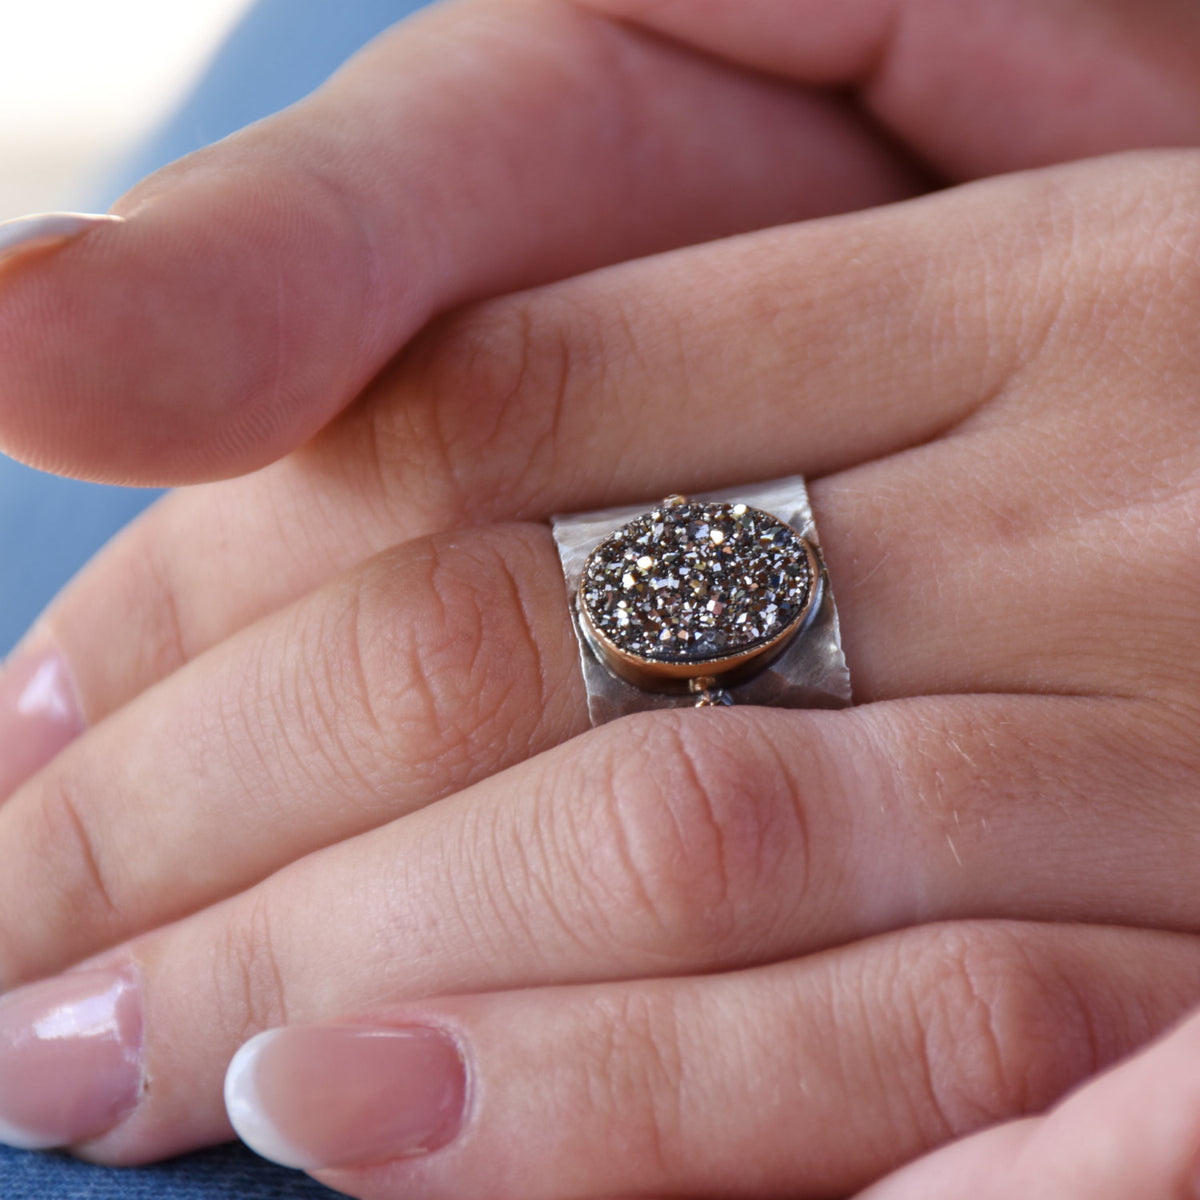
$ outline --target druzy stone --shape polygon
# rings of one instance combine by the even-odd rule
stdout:
[[[748,653],[777,639],[805,612],[814,583],[803,539],[794,530],[770,514],[743,504],[685,502],[662,505],[633,520],[604,540],[592,553],[584,567],[579,599],[595,631],[619,650],[657,663],[701,663]]]

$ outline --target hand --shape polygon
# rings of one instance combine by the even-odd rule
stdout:
[[[91,975],[144,1026],[149,1091],[129,1056],[124,1103],[95,1095],[92,1065],[72,1076],[88,1116],[125,1117],[82,1152],[126,1162],[225,1135],[219,1079],[236,1046],[258,1028],[336,1018],[450,1028],[472,1062],[474,1108],[455,1153],[349,1180],[354,1194],[476,1194],[485,1175],[492,1195],[640,1194],[732,1185],[752,1145],[763,1190],[849,1190],[944,1138],[1043,1103],[1176,1017],[1200,987],[1200,947],[1185,934],[988,924],[979,917],[1194,929],[1197,646],[1191,565],[1196,513],[1191,218],[1176,200],[1200,178],[1193,154],[1133,156],[979,185],[890,209],[697,248],[479,307],[432,332],[376,399],[404,422],[415,396],[479,396],[492,355],[460,349],[529,329],[522,395],[506,393],[512,438],[540,420],[541,382],[578,338],[636,330],[637,345],[572,353],[552,453],[535,458],[516,486],[568,498],[584,464],[618,463],[644,495],[662,492],[679,467],[763,477],[793,466],[863,459],[816,482],[814,498],[863,705],[844,714],[747,710],[647,714],[550,748],[584,725],[577,668],[549,532],[541,525],[494,526],[408,541],[214,648],[96,726],[0,809],[7,864],[0,896],[8,979],[30,979],[156,925],[102,961],[139,985]],[[685,298],[706,290],[721,299],[738,338],[717,341]],[[61,979],[16,996],[20,1016],[61,1007]],[[798,957],[919,921],[959,923]],[[810,1115],[820,1153],[794,1139],[796,1106]],[[693,422],[679,429],[676,385],[685,377]],[[470,1000],[399,1002],[449,992],[493,993]],[[548,1150],[544,1133],[564,1111],[574,1118]],[[767,309],[776,319],[738,325],[733,314]],[[747,397],[731,421],[726,396]]]
[[[419,327],[464,301],[732,232],[899,200],[929,186],[1134,147],[1194,144],[1200,136],[1200,84],[1192,67],[1198,20],[1186,1],[992,5],[988,0],[827,5],[814,0],[686,7],[612,0],[585,4],[460,2],[438,6],[381,38],[307,102],[154,175],[117,207],[136,220],[97,231],[26,269],[4,272],[0,300],[0,437],[7,452],[47,468],[108,481],[176,484],[242,472],[300,444],[363,393],[394,395],[387,366]],[[642,500],[638,478],[597,469],[565,496],[512,489],[530,451],[527,423],[506,443],[505,399],[554,391],[555,379],[519,383],[520,329],[475,366],[481,396],[447,396],[468,419],[410,397],[408,420],[372,421],[397,406],[364,398],[357,419],[244,480],[181,492],[159,505],[62,597],[27,644],[34,660],[48,643],[64,650],[76,684],[57,693],[65,709],[77,689],[86,721],[95,723],[193,657],[400,540],[488,520],[543,519],[553,508]],[[52,710],[46,727],[4,738],[0,793],[10,791],[81,725],[75,713]],[[811,454],[809,470],[840,468],[875,447],[865,429],[840,458]],[[678,463],[678,486],[708,485],[713,469]],[[11,708],[29,672],[14,671],[1,701]],[[473,433],[477,448],[452,446]]]
[[[1200,1054],[1200,1021],[1195,1017],[1128,1063],[1122,1064],[1080,1090],[1044,1117],[1010,1123],[969,1138],[921,1161],[862,1193],[858,1200],[953,1200],[968,1194],[981,1200],[1124,1200],[1130,1197],[1192,1197],[1198,1192],[1197,1128],[1200,1123],[1200,1087],[1196,1062]]]
[[[750,1012],[768,1060],[792,1071],[796,1011],[827,1030],[851,993],[865,1000],[817,1080],[860,1112],[862,1127],[830,1115],[827,1162],[796,1162],[777,1123],[759,1121],[788,1187],[852,1187],[951,1132],[1045,1098],[1178,1014],[1197,984],[1193,945],[1185,937],[1066,929],[1028,931],[1027,949],[988,924],[906,934],[797,964],[790,956],[926,918],[991,916],[1195,926],[1186,895],[1195,691],[1187,579],[1190,385],[1187,222],[1175,199],[1196,180],[1191,155],[1128,159],[992,184],[906,206],[648,260],[472,310],[430,331],[356,410],[298,459],[315,473],[350,470],[364,444],[381,446],[393,533],[420,528],[423,427],[448,429],[444,499],[483,516],[527,514],[796,468],[829,475],[813,490],[862,699],[886,701],[848,714],[733,713],[638,719],[589,736],[488,781],[489,774],[579,730],[583,715],[557,572],[544,527],[452,533],[407,543],[222,643],[108,717],[5,806],[0,837],[33,849],[3,882],[22,917],[3,933],[8,978],[28,978],[250,886],[248,893],[134,942],[115,961],[140,964],[153,1087],[136,1111],[88,1153],[121,1160],[160,1153],[224,1132],[215,1085],[236,1042],[263,1025],[360,1013],[416,1020],[393,1007],[402,996],[566,982],[600,989],[556,995],[567,1036],[580,1016],[666,1011],[736,1039]],[[597,1189],[689,1186],[717,1160],[741,1170],[737,1127],[719,1112],[723,1132],[686,1124],[657,1184],[647,1157],[555,1160]],[[960,1034],[973,1015],[983,1038],[997,1010],[999,1051],[973,1075]],[[1093,547],[1095,526],[1139,518],[1149,529],[1123,553]],[[608,979],[754,967],[707,982],[608,985]],[[532,448],[508,493],[473,466],[489,453],[508,469]],[[860,1101],[885,1050],[896,1056],[895,1090]],[[508,446],[483,445],[478,413],[501,411]],[[523,993],[470,1003],[527,1019]],[[645,1044],[607,1064],[636,1084]],[[496,1124],[490,1130],[520,1171],[522,1144]],[[477,786],[405,820],[383,823],[478,779]],[[686,379],[694,425],[679,432],[679,385]],[[533,1024],[569,1066],[574,1043]],[[488,1040],[462,1017],[463,1041],[485,1055]],[[75,595],[105,596],[103,564]],[[1036,1030],[1066,1024],[1049,1059]],[[949,1046],[928,1048],[942,1003]],[[1109,344],[1096,338],[1095,314],[1112,310]],[[598,1103],[593,1115],[615,1137],[624,1127]],[[1112,471],[1101,453],[1116,441],[1127,453]],[[721,997],[732,997],[738,1025],[720,1022]],[[637,441],[612,418],[642,422]],[[1135,596],[1146,626],[1124,619]],[[728,424],[729,396],[746,398]]]

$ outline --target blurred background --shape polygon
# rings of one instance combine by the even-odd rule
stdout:
[[[0,45],[0,220],[34,211],[81,206],[102,186],[108,172],[173,111],[190,91],[209,57],[248,6],[243,0],[5,0]]]
[[[370,38],[418,6],[421,0],[0,0],[0,220],[32,212],[65,208],[103,211],[138,179],[159,166],[281,108],[307,94]],[[5,655],[47,601],[104,541],[155,497],[153,492],[101,487],[44,475],[0,456],[0,655]]]
[[[249,0],[3,0],[0,46],[0,220],[33,212],[65,208],[105,208],[129,180],[128,166],[194,87],[210,58],[248,6]],[[148,494],[121,493],[42,476],[0,456],[0,655],[7,652],[43,605],[99,544],[152,497]]]

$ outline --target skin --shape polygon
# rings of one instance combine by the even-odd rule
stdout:
[[[857,1200],[938,1200],[960,1196],[963,1179],[971,1179],[974,1194],[985,1200],[1016,1196],[1040,1200],[1119,1200],[1134,1195],[1190,1200],[1200,1191],[1200,1108],[1196,1067],[1200,1041],[1200,1022],[1194,1017],[1141,1054],[1074,1093],[1043,1117],[1008,1123],[958,1143],[913,1165],[862,1193]]]
[[[208,483],[174,493],[111,546],[52,607],[28,642],[63,649],[92,727],[1,807],[0,979],[12,987],[97,955],[141,969],[152,1086],[132,1117],[77,1152],[103,1162],[137,1162],[228,1136],[219,1083],[236,1046],[263,1027],[342,1018],[452,1024],[471,1046],[488,1096],[452,1153],[322,1178],[357,1196],[846,1195],[926,1150],[1008,1116],[1032,1113],[1167,1026],[1200,997],[1200,904],[1193,893],[1200,762],[1195,554],[1200,447],[1196,416],[1200,156],[1181,147],[1200,142],[1199,16],[1189,3],[649,3],[458,3],[382,38],[305,104],[151,178],[118,207],[130,219],[5,274],[0,284],[0,436],[15,455],[93,478]],[[795,472],[808,473],[860,707],[844,713],[733,711],[650,713],[590,732],[546,516]],[[990,1151],[962,1150],[964,1180]]]

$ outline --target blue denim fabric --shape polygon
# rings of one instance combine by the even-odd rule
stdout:
[[[79,208],[102,210],[137,180],[158,167],[289,104],[315,88],[352,53],[389,25],[423,6],[424,0],[259,0],[221,47],[195,91],[153,137],[124,163],[118,164],[95,195],[80,198]],[[0,655],[6,654],[53,595],[104,542],[161,493],[148,490],[120,489],[73,483],[29,470],[0,456]]]
[[[0,1148],[0,1195],[6,1200],[330,1200],[339,1195],[299,1172],[281,1169],[258,1158],[239,1145],[230,1145],[146,1167],[123,1169],[97,1167],[57,1154],[29,1154]]]
[[[145,173],[296,100],[316,86],[349,55],[387,26],[423,5],[422,0],[260,0],[219,51],[193,95],[145,147],[113,173],[103,193],[79,207],[103,207]],[[49,599],[107,539],[156,497],[157,492],[86,485],[41,474],[0,457],[0,652],[6,652]],[[85,1164],[65,1156],[22,1153],[0,1147],[0,1199],[9,1200],[310,1200],[336,1195],[302,1174],[270,1165],[239,1146],[227,1146],[148,1167],[117,1170]]]

